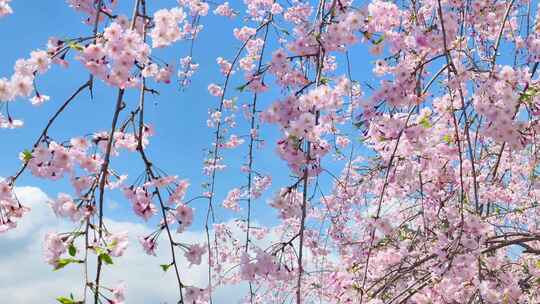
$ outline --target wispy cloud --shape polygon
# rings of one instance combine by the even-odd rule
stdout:
[[[44,303],[54,303],[56,297],[72,294],[82,296],[84,276],[82,267],[78,265],[70,265],[58,271],[54,271],[44,261],[42,257],[43,238],[47,232],[56,232],[69,231],[71,225],[63,220],[55,218],[47,203],[49,199],[45,193],[38,188],[32,187],[20,187],[15,190],[20,200],[32,208],[31,212],[19,222],[19,227],[0,237],[0,299],[13,304]],[[106,266],[103,273],[105,286],[114,286],[120,281],[125,281],[128,286],[126,303],[133,304],[176,303],[178,298],[175,278],[172,271],[164,273],[158,265],[170,262],[170,253],[166,242],[160,242],[157,252],[157,257],[145,255],[136,239],[151,232],[150,228],[140,223],[117,221],[113,219],[105,219],[111,231],[128,231],[130,236],[130,245],[123,257],[114,259],[114,265]],[[205,287],[207,280],[207,265],[181,268],[182,278],[185,284]],[[245,293],[244,286],[238,285],[216,290],[215,303],[236,303]],[[206,238],[203,231],[191,232],[187,231],[178,236],[182,242],[191,243],[204,242]],[[180,252],[180,265],[189,265]]]

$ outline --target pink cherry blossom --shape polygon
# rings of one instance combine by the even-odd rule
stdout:
[[[204,245],[192,244],[194,245],[190,245],[188,250],[186,251],[184,255],[190,264],[191,265],[200,265],[202,260],[201,256],[206,252],[206,248]]]
[[[13,11],[10,6],[9,3],[11,0],[1,0],[0,3],[0,18],[1,18],[12,13],[13,13]]]
[[[152,255],[156,256],[156,254],[155,250],[157,249],[157,245],[156,241],[152,238],[146,237],[141,237],[138,239],[147,255]]]

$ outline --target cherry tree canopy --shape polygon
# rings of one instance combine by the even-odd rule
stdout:
[[[59,303],[124,303],[128,287],[108,281],[105,270],[111,271],[130,245],[151,255],[164,246],[169,254],[168,260],[144,262],[175,276],[167,287],[177,291],[177,304],[216,303],[215,290],[244,283],[243,303],[358,303],[362,304],[495,303],[540,303],[540,155],[535,141],[540,138],[540,18],[533,0],[448,0],[372,1],[332,0],[304,1],[250,0],[223,2],[196,0],[160,1],[132,0],[69,0],[65,2],[86,26],[86,34],[60,38],[70,25],[15,62],[11,75],[0,75],[0,133],[21,132],[26,113],[14,112],[19,103],[30,102],[38,113],[40,105],[54,103],[56,108],[32,139],[33,146],[19,149],[19,169],[0,178],[0,233],[7,236],[32,210],[15,192],[22,175],[67,185],[50,203],[51,215],[61,218],[73,228],[49,233],[44,240],[44,261],[61,276],[63,268],[81,268],[81,288],[56,299]],[[172,119],[166,128],[156,126],[171,117],[149,109],[153,102],[163,102],[159,88],[173,87],[177,112],[187,112],[183,95],[194,87],[198,72],[207,75],[197,101],[208,109],[204,130],[174,128],[178,121]],[[184,145],[194,145],[199,132],[211,134],[200,166],[203,183],[192,183],[201,177],[185,175],[181,168],[168,168],[153,141],[169,132]],[[87,128],[76,136],[53,136],[56,124],[83,100],[91,102],[100,89],[108,101],[104,109],[90,114],[108,122],[99,129]],[[132,232],[112,230],[107,220],[109,197],[118,192],[136,217],[153,229],[150,234],[136,235],[140,244],[127,244]],[[224,53],[209,67],[200,64],[205,53],[197,44],[201,35],[215,24],[212,20],[234,24],[234,29],[217,31],[231,41],[207,46]],[[84,80],[63,100],[49,94],[45,81],[52,69],[61,69],[62,77],[72,77],[75,68],[84,68]],[[207,282],[199,287],[186,283],[187,268],[205,264]],[[4,19],[17,18],[16,0],[0,0],[0,28]],[[178,44],[185,46],[172,62],[161,59],[158,52]],[[184,236],[200,222],[205,239],[188,243]],[[272,167],[282,163],[285,173]]]

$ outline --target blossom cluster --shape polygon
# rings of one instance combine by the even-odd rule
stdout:
[[[9,4],[9,2],[12,0],[1,0],[0,3],[0,18],[13,13],[13,11]]]
[[[69,0],[69,5],[85,14],[85,22],[97,28],[91,37],[61,40],[50,38],[47,51],[36,50],[16,63],[13,76],[0,79],[0,102],[5,103],[35,94],[31,101],[37,106],[49,98],[37,91],[36,76],[45,73],[53,62],[68,67],[69,52],[78,52],[77,58],[92,75],[119,90],[112,132],[98,132],[61,143],[50,138],[46,129],[32,150],[21,152],[22,169],[13,179],[0,180],[0,232],[10,230],[28,209],[18,202],[14,182],[25,169],[37,177],[53,180],[69,177],[75,194],[59,193],[50,203],[53,214],[76,223],[72,232],[46,234],[44,260],[57,269],[71,263],[84,264],[87,251],[93,251],[103,265],[124,254],[128,245],[127,232],[110,232],[102,222],[104,193],[119,187],[138,218],[157,227],[149,234],[138,238],[145,253],[155,256],[167,237],[173,262],[161,265],[163,271],[174,271],[184,303],[210,303],[216,288],[244,282],[250,287],[244,303],[282,303],[286,302],[307,303],[534,303],[539,303],[540,201],[538,143],[540,132],[540,82],[537,70],[540,53],[540,18],[528,1],[394,1],[372,0],[362,4],[346,0],[325,2],[246,0],[241,3],[213,3],[197,0],[179,0],[176,8],[156,10],[146,16],[146,1],[136,1],[132,19],[112,11],[118,1]],[[191,42],[190,54],[181,59],[177,75],[183,87],[200,68],[195,45],[211,6],[222,22],[232,22],[229,37],[238,47],[233,58],[223,49],[211,61],[218,78],[204,85],[217,105],[209,109],[206,123],[213,134],[201,171],[208,180],[200,186],[200,195],[189,199],[190,182],[159,169],[147,148],[154,131],[144,120],[145,93],[158,91],[146,87],[145,77],[164,83],[172,82],[174,66],[162,63],[151,51],[185,39]],[[140,158],[143,173],[127,185],[128,176],[111,168],[111,159],[126,151]],[[186,286],[178,253],[190,264],[208,266],[208,286]],[[186,230],[195,227],[199,199],[206,202],[206,240],[183,243]],[[125,286],[106,289],[86,282],[105,303],[123,303]],[[290,168],[282,177],[260,173],[275,169],[275,163],[267,161],[266,145],[275,146],[276,158]],[[140,88],[139,103],[124,117],[123,91]],[[0,116],[0,127],[16,127],[22,123],[9,117]],[[0,1],[0,17],[10,12],[8,1]],[[272,226],[261,225],[271,215],[278,219]],[[227,220],[220,222],[222,208],[227,209]],[[229,181],[231,176],[242,176],[242,182]],[[359,59],[371,64],[358,67]]]
[[[50,55],[45,51],[41,50],[31,51],[30,58],[17,60],[14,66],[14,72],[9,79],[5,78],[0,78],[0,104],[13,101],[17,98],[24,97],[30,97],[34,91],[36,95],[30,99],[33,105],[39,105],[48,100],[49,97],[41,94],[35,90],[35,78],[37,74],[43,74],[49,70],[51,62]],[[14,128],[22,126],[23,122],[19,120],[15,120],[8,116],[6,119],[0,112],[0,128]]]
[[[133,87],[137,85],[138,80],[132,72],[137,63],[144,65],[149,63],[150,48],[143,40],[140,34],[136,31],[128,28],[118,23],[114,22],[105,29],[102,37],[98,38],[96,42],[88,45],[83,49],[78,57],[85,67],[94,75],[102,79],[110,85],[122,88]]]
[[[118,2],[117,0],[104,1],[100,1],[101,7],[97,9],[97,3],[93,0],[67,0],[68,5],[75,10],[84,14],[88,16],[84,19],[84,23],[88,25],[93,25],[94,23],[103,21],[104,17],[104,14],[99,14],[99,20],[95,20],[98,15],[98,9],[106,13],[110,14],[115,7]]]
[[[343,97],[347,95],[349,84],[346,79],[340,79],[334,89],[326,85],[322,85],[299,97],[289,96],[285,100],[274,103],[267,111],[263,113],[262,118],[265,122],[279,125],[283,132],[284,137],[278,142],[277,150],[280,157],[286,161],[291,169],[297,174],[301,175],[306,165],[311,175],[317,174],[320,170],[319,160],[330,151],[330,145],[325,138],[326,134],[330,133],[333,125],[340,122],[340,118],[336,115],[336,111],[340,110],[343,104]],[[309,159],[303,154],[302,142],[309,142],[311,153]]]
[[[30,210],[29,208],[22,205],[18,200],[13,190],[13,187],[9,184],[7,180],[0,180],[0,233],[2,233],[12,229],[17,226],[17,220]]]

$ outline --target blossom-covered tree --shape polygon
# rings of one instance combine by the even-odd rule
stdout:
[[[163,271],[174,272],[179,304],[213,303],[216,288],[242,283],[250,287],[242,303],[421,303],[540,303],[540,205],[539,155],[535,140],[540,139],[540,81],[537,74],[540,57],[540,20],[534,0],[427,0],[354,2],[350,0],[285,1],[251,0],[218,3],[201,0],[178,0],[176,7],[159,7],[160,1],[133,0],[131,12],[123,12],[114,0],[67,0],[67,4],[82,15],[88,27],[87,37],[50,38],[45,47],[16,62],[13,74],[0,79],[0,127],[5,130],[23,127],[23,120],[12,117],[8,106],[26,98],[36,107],[52,100],[38,82],[54,64],[66,67],[67,76],[72,65],[83,65],[89,75],[49,119],[31,148],[20,153],[21,169],[0,181],[0,232],[10,233],[31,209],[13,191],[22,173],[53,181],[65,179],[73,185],[51,203],[53,214],[73,223],[73,230],[46,234],[44,258],[52,268],[84,267],[83,290],[73,291],[76,296],[57,298],[60,303],[124,303],[126,286],[103,284],[103,269],[122,257],[128,245],[154,256],[160,240],[166,240],[171,259],[160,264]],[[207,124],[213,137],[201,168],[208,181],[200,186],[191,184],[189,176],[168,175],[150,151],[153,136],[159,136],[145,112],[148,96],[160,93],[151,87],[158,82],[185,89],[199,69],[216,68],[204,100],[209,108]],[[114,89],[111,124],[107,130],[91,130],[72,138],[51,138],[49,131],[76,99],[92,98],[98,81]],[[216,57],[216,67],[200,67],[193,46],[210,18],[221,18],[242,24],[227,34],[237,41],[227,49],[236,55]],[[128,244],[128,232],[110,230],[105,219],[106,197],[113,191],[120,191],[140,219],[158,224],[152,234],[138,236],[140,244]],[[273,155],[288,166],[290,179],[276,178],[259,156],[268,146],[276,151]],[[155,50],[179,43],[191,45],[187,54],[179,55],[177,67],[152,55]],[[208,266],[207,286],[185,285],[183,269],[202,263]],[[191,229],[195,218],[203,221],[207,240],[198,244],[182,242],[183,233]],[[124,157],[136,158],[144,173],[137,177],[115,170],[115,160]],[[9,1],[0,0],[0,18],[16,18]],[[217,190],[222,179],[234,180],[236,186],[220,194]],[[240,169],[228,167],[230,154],[244,159]],[[137,92],[137,104],[125,103],[125,93]],[[261,225],[258,220],[275,215],[277,225]],[[217,212],[226,208],[235,220],[221,220]],[[366,79],[356,78],[355,70],[365,70]],[[267,204],[263,212],[255,212],[254,204]]]

